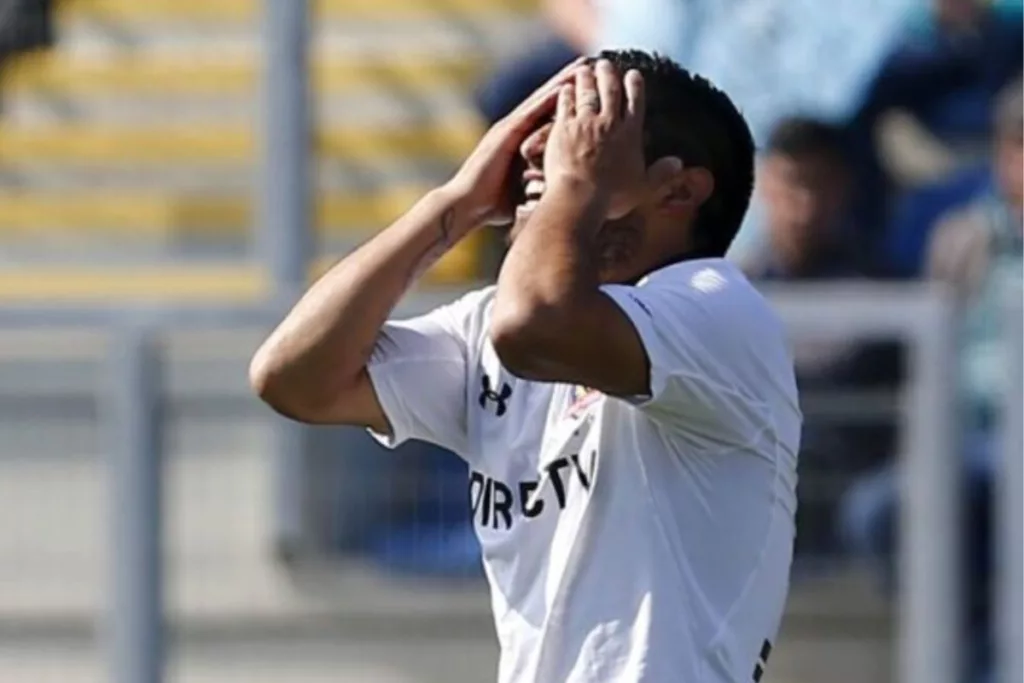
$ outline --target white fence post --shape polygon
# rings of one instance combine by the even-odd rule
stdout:
[[[998,637],[997,653],[998,679],[1000,683],[1024,683],[1024,356],[1024,310],[1019,290],[1011,293],[1005,308],[1005,350],[1008,376],[1007,397],[1001,428],[1001,451],[1000,474],[997,478],[996,539],[998,576],[995,599]]]
[[[282,311],[294,303],[305,289],[310,259],[313,251],[310,174],[312,134],[308,76],[308,0],[263,0],[263,42],[265,53],[263,87],[262,155],[260,169],[258,253],[271,281],[273,307]],[[272,542],[278,554],[289,557],[307,541],[306,506],[307,473],[310,431],[308,427],[275,416],[273,428],[274,450],[274,490]]]
[[[919,325],[911,350],[912,383],[908,406],[907,445],[900,463],[902,481],[899,534],[899,632],[901,640],[900,677],[901,683],[931,683],[960,680],[963,643],[960,556],[962,530],[960,433],[956,426],[954,400],[955,376],[954,317],[951,305],[940,298],[922,300]]]
[[[900,534],[898,540],[900,582],[897,675],[900,683],[953,683],[959,679],[962,647],[960,563],[959,440],[954,408],[954,318],[951,306],[935,286],[854,285],[840,282],[830,286],[786,287],[771,298],[791,334],[831,338],[901,338],[907,342],[911,352],[910,386],[904,401],[905,440],[900,466],[902,476]]]
[[[116,683],[162,683],[164,652],[163,609],[161,438],[161,360],[152,331],[139,325],[114,328],[108,367],[111,384],[104,424],[107,433],[109,458],[106,463],[110,489],[110,594],[112,598],[107,630],[112,680]]]

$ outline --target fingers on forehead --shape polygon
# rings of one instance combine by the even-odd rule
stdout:
[[[575,73],[575,80],[577,84],[591,84],[595,83],[595,72],[592,66],[588,65],[576,69]]]
[[[602,89],[611,92],[618,92],[621,88],[621,79],[611,64],[607,62],[602,62],[596,71],[597,80]]]
[[[644,80],[641,74],[635,70],[631,70],[626,75],[624,79],[628,105],[631,111],[638,114],[643,113],[645,101],[645,87]]]
[[[569,85],[565,85],[560,88],[557,107],[557,116],[564,117],[572,115],[575,109],[575,99],[573,86]]]

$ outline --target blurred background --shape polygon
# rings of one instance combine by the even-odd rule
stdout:
[[[0,510],[0,682],[16,683],[180,683],[282,682],[471,683],[494,680],[497,650],[467,506],[466,472],[454,455],[416,444],[385,454],[357,429],[306,429],[272,417],[247,392],[246,368],[251,352],[309,278],[399,215],[420,192],[445,180],[484,129],[574,56],[609,46],[662,51],[730,92],[751,121],[760,150],[757,197],[732,256],[776,299],[791,328],[806,414],[794,583],[783,635],[764,680],[774,683],[1021,683],[1021,324],[1024,127],[1021,2],[986,0],[321,0],[119,0],[1,0],[0,14]],[[401,308],[419,312],[495,277],[501,240],[480,231],[439,263]]]

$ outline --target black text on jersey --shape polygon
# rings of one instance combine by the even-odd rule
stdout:
[[[590,491],[597,453],[593,450],[586,461],[582,462],[579,454],[559,458],[546,465],[538,478],[509,484],[472,470],[469,485],[469,494],[472,511],[480,527],[498,530],[510,530],[518,519],[533,519],[545,513],[554,514],[565,509],[576,481],[584,494]],[[545,499],[543,487],[550,487],[552,494]]]

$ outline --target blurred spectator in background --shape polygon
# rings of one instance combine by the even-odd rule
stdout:
[[[492,124],[505,116],[537,88],[575,58],[589,51],[595,40],[597,21],[596,0],[542,0],[543,17],[551,33],[536,44],[528,46],[522,54],[504,64],[481,86],[476,95],[477,107],[488,125]]]
[[[555,34],[497,72],[478,93],[478,104],[488,123],[502,117],[535,88],[575,56],[609,48],[638,48],[661,53],[717,84],[739,104],[760,146],[780,119],[797,113],[846,127],[854,139],[849,160],[854,180],[850,211],[863,232],[862,245],[877,255],[887,221],[891,181],[878,156],[875,140],[879,119],[896,109],[919,118],[943,132],[976,130],[992,94],[1016,72],[1008,69],[1008,54],[1020,61],[1019,13],[975,0],[727,0],[543,0],[545,15]],[[756,201],[731,253],[744,261],[767,239],[758,226],[759,205]],[[1008,29],[1018,24],[1015,36]]]
[[[764,208],[763,227],[767,239],[761,248],[742,263],[749,275],[760,280],[810,280],[843,278],[863,275],[853,227],[847,224],[848,216],[846,209],[850,196],[850,175],[841,131],[834,126],[811,119],[790,117],[779,123],[769,137],[759,165],[759,198]]]
[[[863,278],[868,274],[856,227],[850,224],[851,176],[842,129],[813,119],[791,118],[781,121],[770,135],[760,163],[758,191],[763,210],[764,245],[740,265],[755,282],[817,282]],[[813,396],[813,391],[860,390],[894,385],[897,373],[895,353],[891,345],[873,344],[845,338],[797,343],[793,351],[802,396]],[[824,424],[807,416],[802,440],[801,467],[834,474],[865,469],[864,457],[879,458],[891,449],[893,430],[890,426]],[[826,553],[834,542],[831,521],[833,509],[829,501],[815,501],[805,496],[800,505],[798,555]]]
[[[782,117],[798,112],[844,124],[856,111],[865,88],[893,44],[908,11],[919,0],[832,0],[828,4],[812,0],[541,0],[545,18],[556,36],[528,48],[524,55],[506,65],[484,86],[477,99],[487,120],[499,118],[573,57],[606,49],[639,49],[664,54],[687,68],[710,79],[739,103],[757,141],[763,144],[771,127]]]
[[[51,0],[4,0],[0,5],[0,64],[7,56],[23,51],[51,44],[53,40],[53,30],[51,14]]]
[[[909,193],[902,201],[896,212],[888,237],[887,256],[896,274],[906,276],[918,275],[925,264],[926,245],[936,224],[943,215],[980,197],[990,196],[997,182],[994,166],[988,162],[968,164],[936,182],[928,184]],[[1022,66],[1019,44],[1015,58],[1016,70],[1013,74],[1019,77]],[[1017,36],[1021,35],[1021,28],[1018,23]]]
[[[705,0],[542,0],[543,17],[553,34],[528,48],[522,55],[503,65],[485,83],[477,93],[478,106],[487,123],[492,123],[504,116],[567,63],[583,54],[594,54],[606,48],[640,49],[662,53],[685,65],[688,61],[679,57],[692,45],[701,26],[701,13],[689,11],[692,6],[700,5]]]
[[[920,173],[933,178],[952,169],[959,159],[984,158],[993,120],[993,104],[997,95],[1020,71],[1024,45],[1020,10],[980,0],[932,0],[930,7],[923,8],[911,18],[904,36],[884,63],[868,94],[863,113],[871,118],[897,110],[919,127],[917,134],[900,136],[905,144],[890,151],[889,166],[911,184],[916,180],[913,159],[900,159],[920,154],[911,145],[926,141],[939,150],[939,163],[928,164]]]
[[[1010,85],[998,99],[991,166],[994,182],[964,206],[947,213],[930,236],[926,261],[926,275],[951,284],[961,307],[959,395],[962,420],[966,518],[965,591],[969,621],[966,632],[972,635],[971,681],[991,681],[991,614],[990,591],[993,564],[992,529],[992,485],[996,467],[993,434],[1007,380],[1001,342],[1002,299],[1008,291],[1019,294],[1024,286],[1024,214],[1022,196],[1024,181],[1024,98],[1020,81]],[[889,463],[852,486],[843,504],[843,534],[855,552],[882,560],[885,578],[893,578],[898,484],[895,468]]]
[[[545,82],[567,64],[581,55],[589,53],[596,40],[598,17],[597,3],[604,0],[541,0],[542,19],[546,25],[544,33],[537,42],[527,45],[523,51],[511,60],[500,65],[475,92],[475,100],[477,108],[486,125],[492,125],[503,118]],[[484,268],[495,278],[506,249],[505,240],[492,231],[489,235]]]
[[[897,223],[889,240],[894,250],[896,275],[914,275],[928,222],[972,192],[980,177],[976,167],[957,172],[984,157],[991,133],[992,109],[996,94],[1020,73],[1022,65],[1022,19],[1020,3],[995,3],[982,0],[931,0],[909,17],[903,35],[892,49],[866,93],[864,101],[851,126],[862,200],[856,210],[863,223],[881,226],[887,221],[892,197],[900,190],[911,190],[911,194],[897,210]],[[922,183],[931,186],[914,192]]]
[[[1024,204],[1024,85],[1019,79],[1001,95],[996,112],[991,181],[965,206],[952,210],[940,219],[928,246],[927,268],[928,276],[951,283],[964,310],[963,365],[962,385],[967,429],[989,431],[994,423],[998,413],[1005,376],[1000,358],[1000,298],[1008,287],[1020,287],[1022,248],[1021,234]]]
[[[740,104],[762,149],[757,191],[748,219],[730,254],[755,280],[792,282],[919,274],[924,266],[931,232],[943,213],[992,195],[994,179],[990,164],[970,163],[990,133],[994,95],[1021,71],[1022,25],[1020,0],[833,0],[545,0],[545,14],[558,36],[501,71],[481,92],[480,105],[489,121],[502,117],[533,88],[577,55],[608,47],[639,47],[662,52],[715,82]],[[898,380],[900,360],[893,345],[843,342],[800,346],[797,359],[802,388],[839,385],[855,389],[888,387]],[[811,425],[805,444],[816,463],[828,459],[830,468],[863,468],[890,451],[892,430],[887,426],[868,434]],[[941,180],[910,191],[890,217],[891,199],[934,177]]]
[[[845,128],[855,123],[869,87],[901,33],[911,10],[922,0],[831,0],[827,3],[813,0],[693,0],[701,9],[703,27],[685,63],[723,88],[739,103],[752,128],[759,145],[764,146],[773,128],[782,118],[795,115],[811,117]],[[872,160],[874,155],[860,146],[873,146],[873,139],[869,138],[848,147],[848,162],[854,172],[848,209],[863,233],[859,238],[866,249],[868,239],[878,232],[881,209],[861,180],[871,174],[861,170],[862,157]],[[729,255],[744,261],[769,238],[763,233],[762,202],[756,201]]]
[[[895,277],[910,278],[921,275],[925,267],[928,241],[938,220],[949,211],[968,203],[992,185],[992,171],[989,163],[967,165],[936,181],[912,190],[898,200],[889,226],[880,249],[882,256],[890,271]]]

